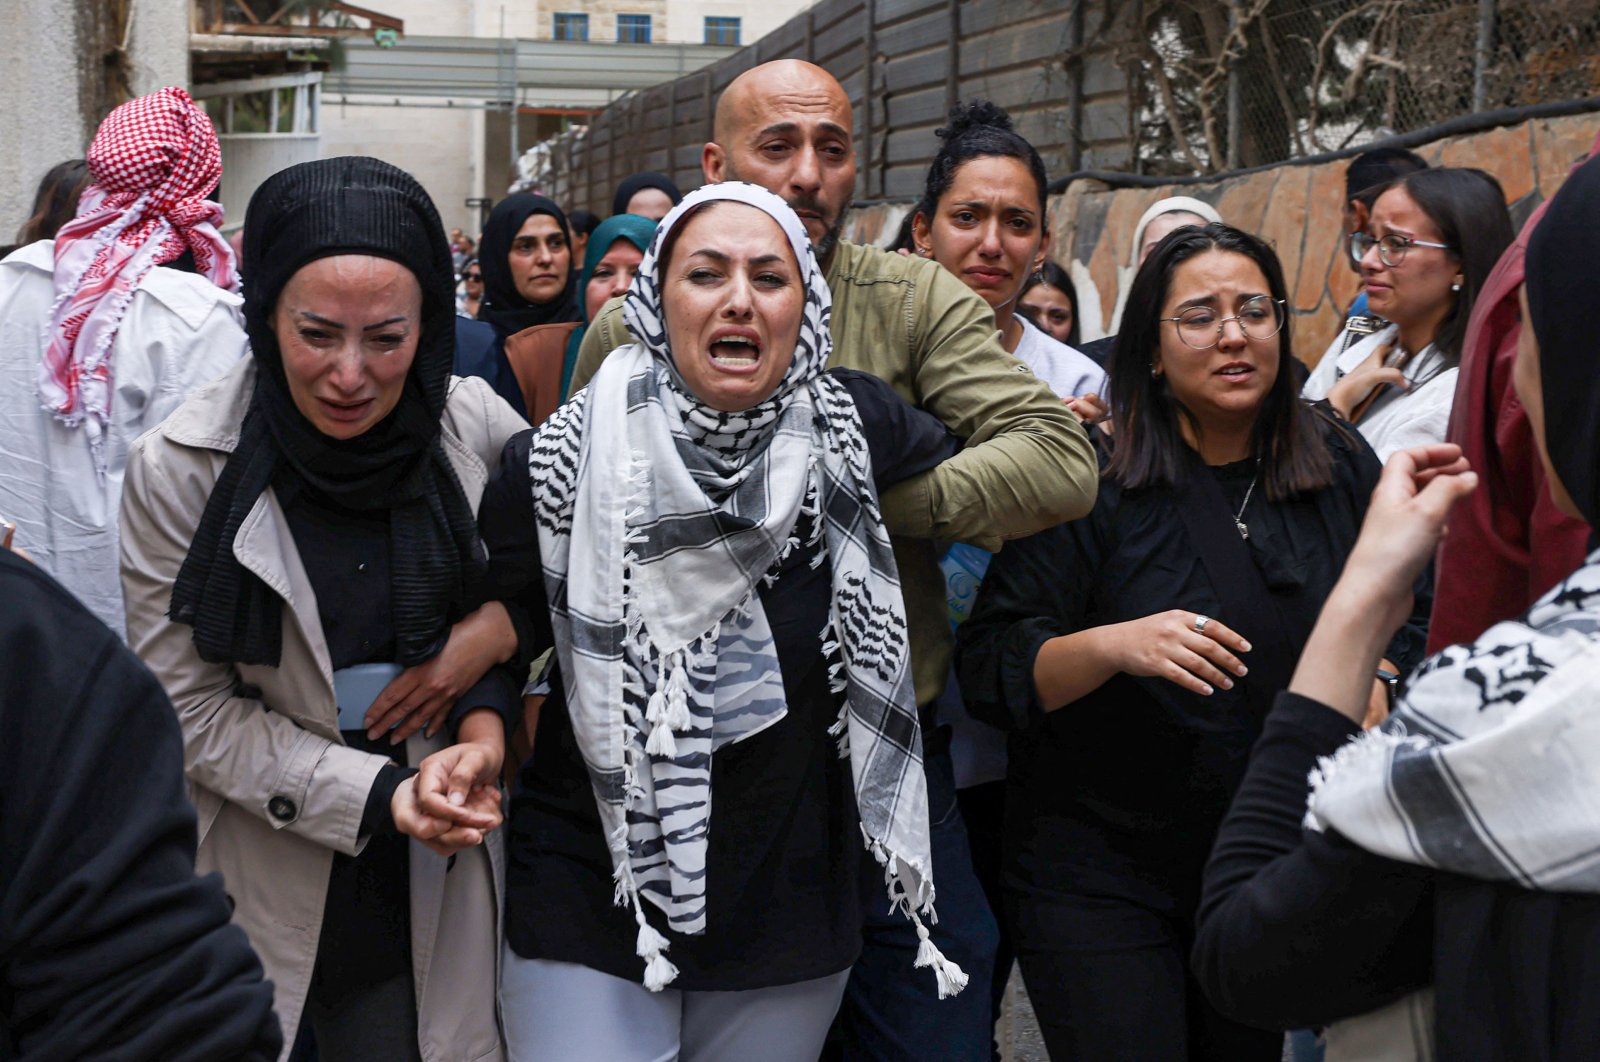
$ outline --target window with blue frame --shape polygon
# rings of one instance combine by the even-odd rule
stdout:
[[[704,22],[704,44],[711,45],[740,46],[741,21],[740,17],[728,17],[706,16]]]
[[[558,12],[554,14],[553,39],[557,41],[587,41],[589,37],[589,16],[585,13],[568,13]]]
[[[652,17],[647,14],[618,14],[617,19],[617,42],[622,43],[651,43],[652,35]]]

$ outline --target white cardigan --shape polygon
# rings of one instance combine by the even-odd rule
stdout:
[[[1356,427],[1383,462],[1392,454],[1408,447],[1445,441],[1459,370],[1455,367],[1444,368],[1445,357],[1430,344],[1404,367],[1403,374],[1413,387],[1407,392],[1390,387],[1372,403]],[[1339,354],[1337,348],[1344,334],[1336,339],[1303,386],[1302,397],[1312,401],[1324,399],[1338,380],[1361,365],[1379,345],[1396,340],[1398,327],[1391,324]]]

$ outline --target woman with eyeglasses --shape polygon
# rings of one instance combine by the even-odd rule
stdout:
[[[1142,266],[1131,289],[1110,390],[1115,423],[1097,502],[1090,516],[1008,544],[990,567],[972,615],[958,632],[958,675],[969,712],[1011,732],[1003,862],[1006,905],[1029,993],[1053,1059],[1279,1059],[1283,1037],[1230,1022],[1207,1003],[1188,970],[1202,867],[1274,695],[1286,686],[1304,640],[1355,539],[1381,469],[1361,437],[1297,398],[1292,380],[1285,284],[1275,252],[1256,237],[1217,223],[1170,233]],[[1370,698],[1386,701],[1386,687],[1374,677]],[[1396,637],[1390,658],[1417,640]]]
[[[1340,349],[1345,339],[1336,340],[1303,387],[1303,397],[1325,401],[1334,413],[1357,427],[1382,460],[1402,448],[1444,441],[1454,395],[1459,357],[1476,295],[1515,234],[1500,186],[1492,177],[1476,169],[1435,169],[1414,172],[1394,180],[1375,200],[1367,230],[1351,233],[1348,251],[1360,267],[1370,312],[1390,323],[1365,339]]]

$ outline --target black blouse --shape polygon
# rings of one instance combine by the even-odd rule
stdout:
[[[1206,869],[1192,970],[1217,1008],[1236,1019],[1269,1028],[1313,1027],[1372,1011],[1432,982],[1436,986],[1437,1058],[1472,1062],[1592,1059],[1600,1055],[1600,898],[1539,892],[1442,873],[1368,853],[1336,834],[1302,829],[1311,768],[1359,732],[1355,724],[1316,700],[1286,693],[1277,699]]]
[[[712,771],[714,800],[707,857],[707,932],[692,937],[668,931],[670,958],[680,972],[672,987],[685,990],[740,990],[790,984],[835,973],[852,965],[861,947],[862,912],[857,878],[863,851],[849,767],[826,730],[837,717],[839,701],[831,691],[819,641],[830,599],[830,569],[810,565],[815,550],[802,548],[789,555],[774,582],[758,591],[774,635],[788,706],[785,718],[761,732],[715,753]],[[506,934],[511,947],[522,957],[575,962],[637,983],[644,965],[634,952],[637,929],[631,909],[614,905],[612,867],[588,775],[577,747],[557,674],[539,720],[532,757],[522,768],[510,815]],[[528,454],[534,433],[513,436],[481,505],[480,526],[490,551],[493,585],[525,587],[521,600],[529,615],[545,615],[542,638],[550,639],[531,510]],[[935,418],[914,409],[875,376],[833,369],[857,403],[879,490],[932,467],[956,451],[957,442]]]
[[[978,719],[1009,730],[1011,814],[1006,825],[1006,879],[1014,887],[1122,898],[1170,915],[1191,915],[1198,903],[1200,870],[1262,725],[1265,709],[1251,706],[1248,676],[1204,698],[1165,680],[1120,674],[1065,708],[1045,714],[1036,697],[1032,671],[1039,649],[1050,638],[1178,608],[1219,618],[1261,651],[1268,636],[1232,620],[1193,544],[1172,489],[1127,490],[1105,478],[1091,515],[1007,545],[991,565],[970,619],[958,630],[958,673],[968,710]],[[1354,542],[1381,468],[1360,438],[1322,426],[1336,462],[1329,487],[1285,501],[1271,501],[1258,484],[1245,513],[1249,553],[1288,629],[1308,633]],[[1216,478],[1230,515],[1241,508],[1257,470],[1254,459],[1207,469]],[[1422,635],[1414,629],[1397,638],[1389,652],[1405,668],[1420,654]],[[1247,652],[1240,658],[1258,674]]]

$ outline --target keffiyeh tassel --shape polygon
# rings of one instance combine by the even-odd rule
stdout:
[[[885,883],[891,910],[901,910],[914,925],[919,941],[918,950],[913,965],[915,969],[931,968],[935,974],[939,1000],[955,996],[967,987],[970,978],[959,965],[945,956],[931,938],[930,931],[918,913],[927,915],[929,923],[937,925],[938,919],[934,907],[931,880],[924,867],[914,865],[894,853],[880,840],[867,835],[863,826],[863,834],[867,849],[884,870]],[[913,896],[900,870],[903,865],[913,872],[913,880],[925,883],[923,896]]]
[[[959,965],[945,957],[931,939],[929,931],[913,910],[909,914],[915,926],[919,939],[918,951],[913,968],[933,968],[937,982],[938,998],[945,999],[957,995],[967,986],[969,978]]]

